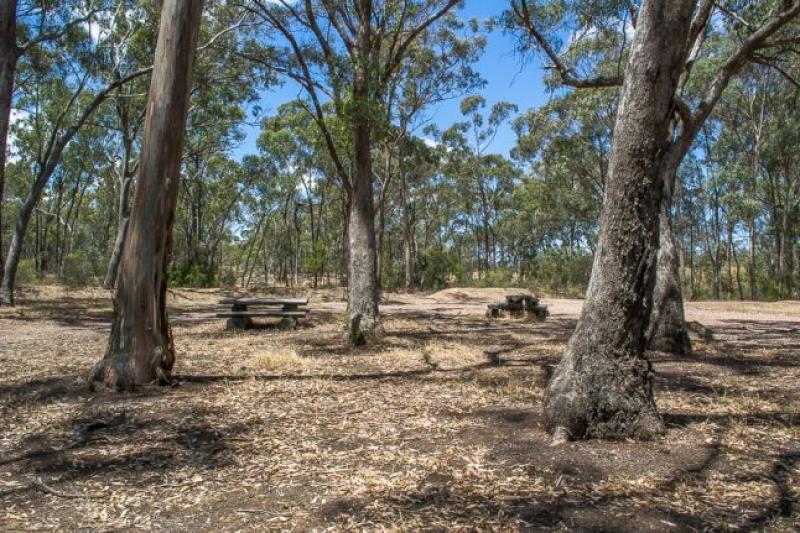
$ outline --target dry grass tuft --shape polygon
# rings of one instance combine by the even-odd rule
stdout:
[[[300,372],[308,367],[308,363],[307,359],[298,354],[296,349],[291,346],[279,346],[277,347],[270,347],[256,352],[248,362],[247,367],[259,372]]]
[[[421,351],[422,357],[424,362],[437,366],[442,369],[451,369],[479,364],[487,362],[487,356],[482,346],[476,345],[469,345],[458,343],[435,341],[431,341],[424,346]]]

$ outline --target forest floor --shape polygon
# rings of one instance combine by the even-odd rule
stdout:
[[[748,530],[791,531],[800,526],[800,303],[688,303],[687,314],[696,331],[711,330],[714,340],[694,339],[695,354],[684,358],[654,353],[657,403],[669,430],[654,442],[578,442],[551,448],[541,420],[543,388],[575,325],[580,301],[544,299],[553,314],[545,323],[484,319],[485,305],[503,297],[503,289],[451,289],[431,295],[387,295],[383,307],[386,335],[380,345],[351,351],[342,344],[342,291],[309,291],[313,313],[302,329],[284,333],[268,326],[244,332],[225,332],[223,320],[212,317],[218,290],[177,290],[169,296],[181,386],[173,388],[148,387],[132,394],[90,393],[84,381],[92,364],[103,356],[109,330],[110,298],[106,290],[41,287],[24,290],[16,308],[0,310],[0,530],[134,530],[207,531],[264,530],[429,530],[741,531]],[[492,364],[486,352],[499,354],[501,365]]]

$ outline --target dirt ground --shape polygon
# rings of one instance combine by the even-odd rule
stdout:
[[[653,442],[579,442],[552,448],[541,422],[543,387],[576,323],[580,301],[544,299],[553,314],[544,324],[485,319],[485,305],[503,296],[503,289],[450,289],[430,296],[387,295],[383,307],[387,337],[380,345],[348,351],[341,341],[342,291],[311,291],[312,317],[298,331],[282,332],[267,325],[245,332],[224,332],[223,320],[212,317],[218,290],[178,290],[170,295],[180,387],[143,389],[134,394],[90,393],[84,381],[91,365],[102,357],[109,329],[110,299],[106,291],[38,287],[23,292],[15,309],[0,308],[0,530],[330,531],[334,530],[459,531],[565,530],[572,531],[796,531],[800,521],[800,303],[689,303],[688,319],[699,334],[713,333],[712,341],[694,337],[695,354],[685,358],[652,353],[657,373],[657,401],[669,431]],[[498,365],[486,353],[500,356]]]

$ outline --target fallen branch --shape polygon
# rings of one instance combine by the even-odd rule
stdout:
[[[85,498],[92,499],[101,499],[106,497],[106,494],[79,493],[66,492],[55,489],[46,484],[41,478],[37,478],[32,481],[32,486],[46,493],[57,497],[79,499]]]

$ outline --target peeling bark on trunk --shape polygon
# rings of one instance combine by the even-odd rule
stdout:
[[[4,278],[4,253],[2,223],[7,143],[9,131],[14,79],[19,54],[19,50],[16,43],[16,18],[17,0],[7,0],[0,5],[0,279]]]
[[[155,66],[148,96],[147,113],[137,181],[127,238],[124,246],[117,290],[114,303],[114,314],[108,348],[104,358],[92,370],[90,380],[92,386],[98,382],[117,390],[130,390],[139,385],[155,382],[169,383],[174,359],[174,351],[166,307],[167,273],[180,174],[181,159],[191,83],[191,75],[201,14],[201,0],[165,0],[162,9]]]
[[[577,328],[570,341],[568,349],[550,381],[546,394],[544,410],[548,426],[557,441],[568,438],[650,438],[664,429],[653,398],[651,363],[645,358],[646,334],[652,302],[659,234],[659,215],[663,186],[662,178],[669,145],[669,128],[674,109],[673,99],[686,56],[685,47],[694,1],[646,0],[641,7],[630,58],[626,71],[614,134],[604,201],[600,236],[587,295]]]

